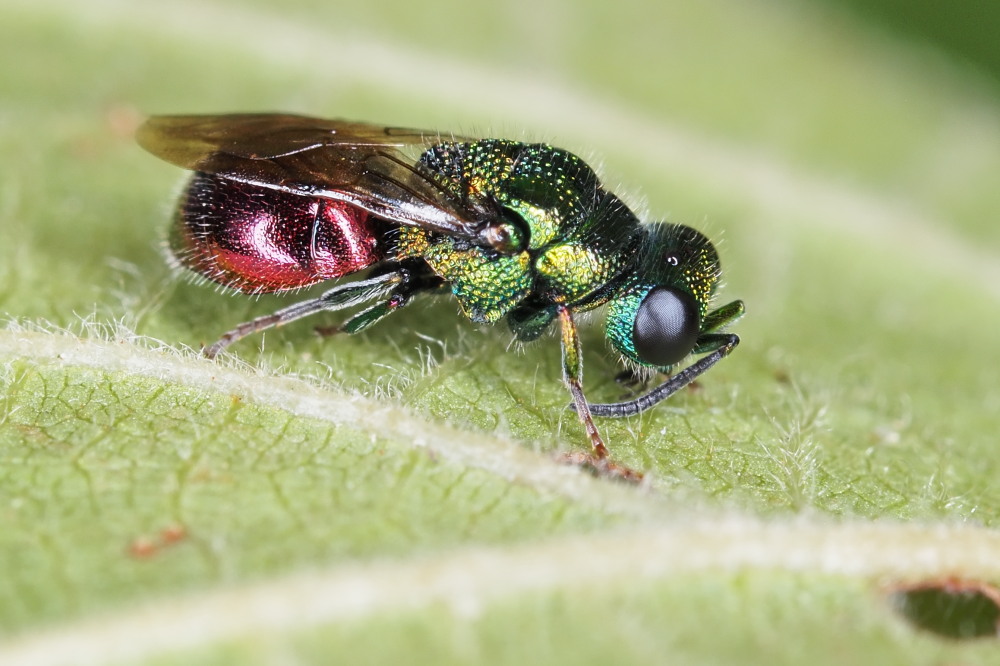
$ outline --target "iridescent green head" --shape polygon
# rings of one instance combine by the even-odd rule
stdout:
[[[606,323],[606,334],[614,348],[627,359],[640,366],[665,370],[679,362],[696,348],[711,298],[717,286],[721,273],[718,255],[708,238],[690,227],[672,224],[662,224],[648,227],[648,238],[642,245],[634,271],[609,302]]]

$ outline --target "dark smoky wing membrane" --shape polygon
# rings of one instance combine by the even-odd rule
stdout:
[[[448,235],[473,239],[496,214],[490,203],[450,186],[419,165],[419,156],[441,140],[436,133],[385,127],[371,124],[319,119],[284,114],[234,114],[217,116],[153,116],[138,130],[138,143],[156,156],[183,168],[292,193],[344,201],[391,222],[425,228]]]
[[[236,158],[265,160],[320,147],[344,150],[383,147],[418,147],[418,153],[440,141],[437,133],[338,120],[328,120],[288,114],[228,114],[224,115],[191,115],[151,116],[139,130],[136,138],[146,150],[171,163],[190,170],[205,170],[199,167],[205,158],[214,153],[224,153]]]

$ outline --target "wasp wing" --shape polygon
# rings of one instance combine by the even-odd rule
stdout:
[[[180,167],[288,192],[345,201],[384,219],[404,225],[421,227],[454,236],[477,238],[485,226],[499,217],[494,202],[471,194],[453,191],[419,166],[419,153],[443,139],[433,133],[337,120],[327,120],[287,114],[234,114],[226,115],[204,115],[152,116],[137,131],[138,144],[153,154]]]

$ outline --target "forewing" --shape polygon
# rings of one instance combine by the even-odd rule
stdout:
[[[289,192],[346,201],[380,217],[403,225],[418,226],[455,236],[475,238],[484,226],[498,217],[493,202],[447,189],[417,165],[420,152],[442,139],[432,133],[352,122],[282,114],[235,114],[211,116],[153,116],[140,127],[136,137],[141,146],[155,155],[180,167]]]

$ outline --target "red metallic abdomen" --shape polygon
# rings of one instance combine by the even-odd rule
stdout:
[[[363,210],[345,203],[316,197],[303,196],[196,172],[179,207],[170,241],[172,251],[180,264],[218,283],[249,293],[275,292],[303,287],[359,271],[383,259],[386,249],[381,241],[386,227]]]

